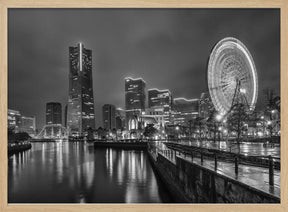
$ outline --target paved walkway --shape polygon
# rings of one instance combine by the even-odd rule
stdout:
[[[257,189],[265,192],[280,198],[280,171],[274,170],[274,186],[269,186],[269,169],[265,168],[239,164],[238,169],[238,177],[235,173],[235,168],[234,163],[225,162],[221,161],[217,161],[217,173],[225,176],[237,180],[242,183],[246,184]],[[199,165],[211,170],[214,171],[214,160],[206,158],[205,157],[203,161],[203,165],[201,165],[201,159],[197,157],[192,158],[188,155],[185,156],[182,154],[177,153],[177,156],[183,158],[183,159]],[[175,154],[162,154],[162,155],[172,162],[176,164],[176,158]],[[166,147],[165,150],[169,150]]]

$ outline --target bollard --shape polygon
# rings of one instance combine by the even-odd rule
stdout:
[[[269,159],[269,185],[274,186],[274,162],[272,157],[270,154]]]
[[[200,157],[201,155],[201,165],[203,165],[203,154],[202,149],[200,155],[201,153]]]
[[[217,154],[215,152],[214,157],[214,164],[215,162],[214,166],[215,172],[217,169]]]
[[[238,160],[238,156],[235,156],[235,173],[237,177],[238,175],[238,167],[239,161]]]
[[[191,157],[193,163],[193,151],[191,151]]]

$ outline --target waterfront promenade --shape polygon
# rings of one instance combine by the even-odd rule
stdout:
[[[270,169],[266,167],[261,167],[253,165],[237,163],[237,173],[235,170],[235,162],[222,160],[216,158],[216,163],[215,158],[207,157],[202,157],[198,154],[188,154],[184,152],[170,149],[165,144],[161,143],[156,146],[156,152],[164,157],[172,163],[176,165],[176,157],[180,158],[190,163],[203,168],[209,170],[226,177],[237,181],[242,184],[247,185],[257,190],[264,192],[272,197],[280,200],[280,170],[276,170],[273,166],[273,185],[269,185],[271,179],[269,179],[269,173]]]
[[[148,152],[156,162],[159,154],[168,160],[177,167],[177,158],[186,161],[186,162],[203,170],[207,170],[220,176],[231,180],[238,185],[269,197],[275,202],[280,201],[280,158],[276,157],[280,155],[280,149],[279,145],[275,146],[258,143],[245,142],[241,143],[240,148],[236,151],[230,148],[233,145],[221,142],[217,143],[207,142],[176,142],[150,141],[148,144]],[[121,147],[122,142],[123,144],[123,148],[127,148],[127,145],[135,146],[135,142],[125,142],[121,141],[115,142],[108,142],[102,142],[100,146],[105,143],[105,147],[114,147],[117,143],[117,148]],[[94,143],[95,148],[99,147],[98,142]],[[162,173],[162,175],[171,175],[171,173]],[[138,143],[146,144],[146,143],[138,141]]]

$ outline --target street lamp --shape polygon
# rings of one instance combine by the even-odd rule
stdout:
[[[246,94],[246,89],[242,88],[240,88],[240,92],[244,94]]]
[[[219,121],[221,121],[222,117],[223,118],[221,114],[217,114],[216,116],[216,120]]]
[[[177,140],[179,137],[179,130],[180,130],[179,126],[176,126],[175,129],[177,132]]]

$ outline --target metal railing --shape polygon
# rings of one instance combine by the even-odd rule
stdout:
[[[177,154],[177,152],[185,157],[190,156],[193,162],[194,157],[200,158],[200,162],[203,167],[204,162],[204,158],[209,158],[210,160],[214,160],[214,171],[217,171],[218,161],[222,161],[232,163],[234,164],[234,171],[236,176],[238,176],[239,170],[239,164],[245,165],[249,165],[259,167],[263,167],[268,168],[269,172],[269,185],[274,186],[274,169],[280,170],[280,157],[272,157],[271,155],[267,156],[249,156],[241,154],[229,153],[221,151],[209,150],[204,148],[196,147],[183,148],[183,146],[173,145],[165,145],[171,150],[164,150],[160,151],[165,157],[173,159]],[[175,151],[175,153],[172,152]]]

